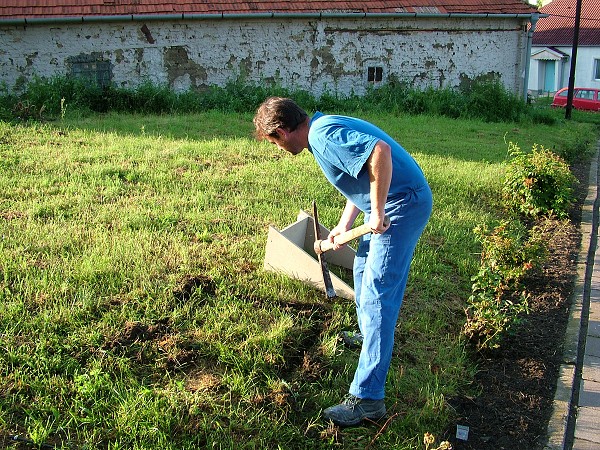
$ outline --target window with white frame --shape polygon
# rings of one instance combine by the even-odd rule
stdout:
[[[600,59],[594,59],[594,77],[593,75],[594,80],[600,80]]]

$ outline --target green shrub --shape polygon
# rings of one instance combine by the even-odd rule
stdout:
[[[363,106],[371,110],[378,111],[386,111],[393,114],[397,114],[403,112],[403,105],[408,89],[407,85],[398,81],[395,77],[392,76],[387,83],[381,86],[377,87],[370,86],[363,97]]]
[[[477,227],[474,231],[482,245],[481,262],[478,273],[474,276],[471,295],[468,300],[467,317],[463,332],[480,350],[498,347],[501,338],[518,323],[522,314],[527,312],[527,295],[522,282],[527,272],[538,267],[545,258],[547,251],[540,227],[535,226],[529,232],[518,218],[502,222],[491,230],[484,226]],[[566,217],[573,198],[573,183],[577,181],[562,158],[541,146],[534,145],[531,153],[526,154],[512,141],[509,145],[509,152],[512,158],[507,167],[503,187],[503,198],[508,209],[516,211],[529,219],[544,216]]]
[[[596,136],[594,135],[586,137],[581,133],[576,140],[565,142],[557,153],[567,162],[574,162],[581,159],[588,158],[592,155],[595,148]]]
[[[14,94],[9,92],[8,88],[5,82],[0,82],[0,121],[9,121],[13,117],[12,110],[18,102],[18,97]]]
[[[520,97],[510,92],[496,79],[477,79],[471,81],[460,89],[444,88],[437,89],[429,88],[422,90],[410,87],[408,83],[400,81],[396,77],[391,77],[385,85],[369,89],[363,98],[364,104],[369,105],[371,109],[395,113],[440,115],[452,118],[475,118],[490,122],[518,121],[527,111],[525,103]]]
[[[466,97],[457,91],[449,88],[436,90],[432,88],[426,91],[428,102],[428,107],[429,113],[433,114],[457,119],[464,115],[467,108],[467,101]]]
[[[43,109],[49,114],[57,114],[59,111],[61,98],[65,97],[72,103],[74,92],[74,86],[64,77],[55,77],[50,79],[46,79],[35,77],[27,86],[25,93],[19,98],[19,102],[23,105],[29,105],[33,108],[39,109]]]
[[[484,80],[471,83],[468,88],[463,88],[463,92],[466,97],[466,102],[467,116],[473,118],[479,118],[487,122],[518,122],[526,110],[525,102],[518,96],[510,92],[501,84],[499,80]]]
[[[530,108],[527,110],[529,118],[533,124],[551,125],[555,125],[558,121],[555,114],[547,108],[532,107],[528,107]]]
[[[132,91],[130,91],[129,101],[130,105],[123,105],[121,111],[125,111],[132,110],[136,112],[158,114],[169,113],[173,112],[176,108],[177,95],[166,85],[155,85],[149,82],[145,82],[138,86]],[[124,89],[120,89],[109,96],[112,102],[118,99],[121,95],[114,95],[119,93],[122,95],[128,91]]]
[[[522,286],[522,280],[527,272],[540,266],[546,255],[547,249],[539,229],[535,226],[529,233],[519,221],[505,221],[490,230],[485,226],[476,227],[474,231],[482,246],[480,270],[473,278],[472,293],[468,300],[467,319],[462,332],[480,349],[495,348],[504,334],[519,322],[519,315],[527,311],[527,295]]]
[[[516,144],[509,142],[509,152],[512,158],[507,167],[503,185],[503,195],[508,207],[525,215],[531,217],[554,215],[561,219],[567,217],[569,208],[573,200],[573,185],[577,181],[564,160],[559,156],[541,146],[534,145],[531,153],[524,153]]]

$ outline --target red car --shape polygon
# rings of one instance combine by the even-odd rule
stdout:
[[[599,93],[600,89],[592,88],[574,88],[573,101],[572,107],[579,110],[600,111],[600,98]],[[551,106],[556,107],[565,107],[567,103],[568,88],[561,88],[554,96],[553,101]]]

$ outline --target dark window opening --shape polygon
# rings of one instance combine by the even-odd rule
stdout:
[[[377,83],[382,81],[383,77],[383,68],[381,67],[368,67],[368,75],[367,73],[368,82],[373,83]]]
[[[99,55],[83,55],[83,54],[69,59],[68,62],[70,65],[70,75],[74,77],[95,83],[101,87],[107,87],[111,84],[112,74],[110,61],[103,60]]]

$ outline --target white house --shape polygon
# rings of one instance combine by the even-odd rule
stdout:
[[[17,91],[35,76],[71,75],[92,78],[102,84],[111,83],[121,87],[134,87],[145,81],[169,86],[176,90],[202,89],[210,85],[222,85],[241,75],[256,83],[274,83],[319,94],[328,91],[344,94],[365,92],[368,86],[386,82],[392,76],[415,87],[455,87],[480,77],[500,79],[509,90],[519,93],[525,91],[531,42],[527,27],[538,11],[523,0],[452,0],[340,1],[299,1],[227,0],[205,1],[73,0],[28,0],[0,0],[0,84]]]
[[[563,87],[568,87],[571,65],[571,59],[574,37],[576,0],[555,0],[541,8],[540,12],[549,16],[540,18],[536,25],[533,37],[529,78],[529,90],[535,95],[550,95]],[[575,85],[583,87],[600,87],[600,0],[584,0],[582,4],[580,27],[576,62]]]

